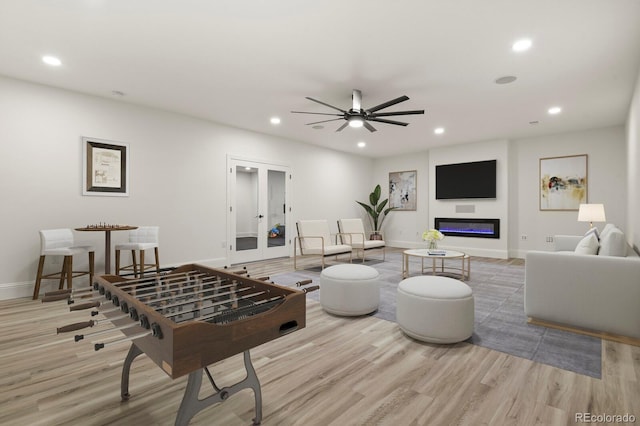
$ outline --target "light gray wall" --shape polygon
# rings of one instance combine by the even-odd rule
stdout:
[[[299,218],[321,218],[329,220],[334,232],[338,217],[353,217],[359,213],[355,200],[370,191],[372,160],[284,139],[237,129],[167,112],[0,77],[0,157],[4,161],[0,171],[0,194],[3,200],[0,215],[2,231],[0,266],[0,298],[26,296],[32,291],[40,245],[38,233],[40,229],[79,227],[99,222],[160,226],[160,255],[162,266],[202,261],[223,265],[228,261],[225,246],[227,223],[226,194],[226,158],[230,154],[291,166],[293,222]],[[130,144],[130,197],[106,197],[82,196],[82,135]],[[96,247],[97,271],[104,270],[104,234],[76,232],[76,240],[92,242]],[[126,232],[114,232],[113,244],[126,239]],[[48,265],[48,269],[58,269],[59,265]]]
[[[509,160],[508,156],[509,146],[507,140],[496,140],[438,148],[430,151],[429,165],[429,219],[430,227],[434,226],[434,217],[457,218],[475,218],[500,219],[500,238],[496,239],[447,236],[440,245],[446,248],[463,251],[471,255],[502,258],[508,258],[509,214],[508,204],[509,196],[509,181],[508,176]],[[450,200],[435,200],[435,169],[437,165],[489,160],[497,160],[496,169],[496,199]],[[474,209],[474,213],[456,213],[457,206]]]
[[[629,232],[636,246],[640,245],[640,218],[637,214],[640,195],[640,81],[636,88],[625,133],[623,126],[508,141],[490,141],[442,148],[383,159],[374,160],[161,111],[0,77],[0,157],[5,161],[0,169],[0,193],[3,201],[0,217],[2,234],[0,264],[0,298],[26,296],[32,291],[39,252],[38,229],[77,227],[93,223],[152,224],[161,226],[161,262],[165,265],[204,261],[221,265],[227,264],[226,161],[228,154],[290,166],[293,177],[291,195],[293,210],[291,225],[298,219],[327,219],[335,232],[335,220],[341,217],[367,217],[354,200],[366,201],[375,184],[380,184],[388,197],[388,172],[417,170],[418,188],[417,211],[393,211],[384,227],[385,237],[392,247],[421,247],[420,233],[433,226],[433,216],[450,215],[455,205],[433,200],[433,166],[437,163],[500,158],[499,167],[499,200],[476,203],[476,217],[499,216],[503,221],[501,242],[464,240],[464,249],[472,254],[501,256],[506,249],[510,256],[523,257],[527,250],[551,248],[544,237],[560,233],[583,233],[585,224],[577,222],[577,212],[540,212],[538,208],[538,159],[544,157],[587,153],[589,157],[589,202],[604,202],[608,221],[616,223]],[[129,143],[131,159],[130,197],[82,197],[82,135]],[[95,244],[99,271],[103,269],[103,235],[76,233],[76,238]],[[126,239],[126,233],[114,233],[114,243]],[[451,238],[442,246],[462,247]]]
[[[488,239],[452,237],[448,236],[438,245],[450,249],[459,249],[473,255],[506,258],[508,253],[507,241],[509,216],[507,196],[509,184],[508,177],[508,143],[504,140],[498,140],[456,145],[449,147],[440,147],[423,152],[376,160],[374,167],[374,174],[377,183],[381,183],[384,189],[390,172],[417,170],[417,211],[393,211],[385,225],[385,238],[392,246],[417,248],[426,246],[421,237],[423,231],[434,227],[434,217],[500,218],[501,222],[501,236],[500,240]],[[435,200],[435,165],[486,160],[497,159],[497,200]],[[458,204],[473,205],[475,214],[456,214],[456,208]],[[384,195],[388,197],[388,184]]]
[[[417,211],[395,211],[391,212],[383,225],[383,231],[385,240],[389,246],[414,248],[421,247],[421,234],[428,226],[428,183],[429,155],[426,151],[376,160],[374,164],[374,176],[370,191],[379,183],[382,189],[383,199],[389,197],[389,173],[416,170],[417,174]],[[366,201],[368,197],[364,196],[359,201]],[[364,210],[361,217],[365,218]]]
[[[628,186],[628,204],[627,209],[628,221],[627,225],[629,242],[635,247],[636,251],[640,250],[640,144],[640,71],[638,77],[630,108],[627,123],[627,160],[628,174],[627,178]]]
[[[589,228],[587,223],[577,221],[577,211],[539,211],[539,158],[584,154],[588,154],[588,203],[604,203],[607,221],[616,224],[624,229],[627,224],[627,166],[624,128],[621,126],[514,140],[511,144],[510,160],[511,175],[510,208],[511,212],[510,247],[510,256],[523,258],[527,250],[551,250],[554,242],[547,242],[545,238],[558,234],[582,235]],[[594,224],[602,229],[604,224]],[[522,240],[524,234],[528,239]]]
[[[374,164],[374,184],[388,182],[388,172],[416,169],[418,173],[418,209],[414,212],[393,212],[385,228],[385,237],[391,245],[401,247],[419,247],[423,245],[420,236],[423,230],[433,227],[433,217],[483,217],[501,219],[501,240],[447,237],[439,244],[444,247],[457,248],[474,255],[497,257],[524,257],[528,250],[551,250],[554,244],[545,238],[558,234],[583,234],[588,224],[577,222],[577,211],[540,211],[538,194],[539,158],[583,154],[588,154],[588,202],[604,202],[608,222],[616,223],[623,229],[630,225],[627,216],[628,198],[637,204],[637,184],[635,197],[627,191],[627,152],[624,127],[617,126],[607,128],[507,141],[501,140],[441,147],[426,152],[376,160]],[[435,200],[435,165],[456,162],[476,161],[498,158],[498,196],[496,200],[477,200],[441,201]],[[455,214],[455,205],[474,205],[475,214]],[[637,155],[631,162],[637,173]],[[638,142],[636,129],[636,147]]]

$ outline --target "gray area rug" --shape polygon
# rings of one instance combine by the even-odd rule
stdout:
[[[528,324],[524,311],[524,265],[506,265],[480,259],[474,257],[471,262],[471,279],[465,282],[473,289],[475,305],[475,318],[474,333],[467,341],[473,344],[596,378],[601,378],[601,339]],[[395,322],[396,290],[401,278],[401,253],[391,253],[386,255],[386,261],[372,259],[365,262],[366,265],[373,267],[381,274],[381,288],[379,309],[371,315],[389,321]],[[273,276],[272,280],[280,285],[295,286],[296,282],[306,279],[313,279],[313,284],[320,284],[320,267]],[[420,259],[410,258],[410,266],[411,276],[420,275]],[[319,300],[319,291],[306,295],[315,300]],[[429,261],[425,259],[425,268]],[[455,261],[457,267],[460,261]]]

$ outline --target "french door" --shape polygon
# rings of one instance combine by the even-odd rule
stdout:
[[[288,256],[290,247],[290,229],[288,221],[290,210],[288,206],[288,198],[290,179],[289,167],[247,160],[235,157],[228,157],[228,212],[229,216],[228,243],[229,260],[232,264]]]

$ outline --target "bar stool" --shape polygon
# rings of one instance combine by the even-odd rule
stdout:
[[[59,279],[59,289],[63,289],[65,277],[67,279],[67,289],[72,289],[72,279],[76,277],[89,274],[90,278],[90,286],[93,280],[95,252],[93,246],[75,246],[73,234],[70,229],[52,229],[39,231],[40,235],[41,245],[40,257],[38,267],[33,296],[33,301],[39,297],[41,279]],[[44,265],[46,256],[64,256],[62,270],[58,273],[54,273],[43,275]],[[79,254],[88,253],[89,261],[89,271],[73,271],[73,256]]]
[[[115,249],[116,259],[116,275],[120,275],[120,271],[133,270],[135,278],[143,277],[146,269],[155,268],[157,273],[160,273],[159,258],[159,226],[141,226],[136,229],[129,231],[129,242],[116,245]],[[133,264],[120,267],[120,250],[131,250]],[[145,250],[154,248],[155,263],[145,264]],[[136,251],[139,251],[140,261],[138,265],[136,255]]]

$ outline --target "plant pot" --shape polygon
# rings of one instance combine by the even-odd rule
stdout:
[[[383,240],[383,238],[381,234],[377,232],[372,232],[374,233],[370,234],[370,240]]]

